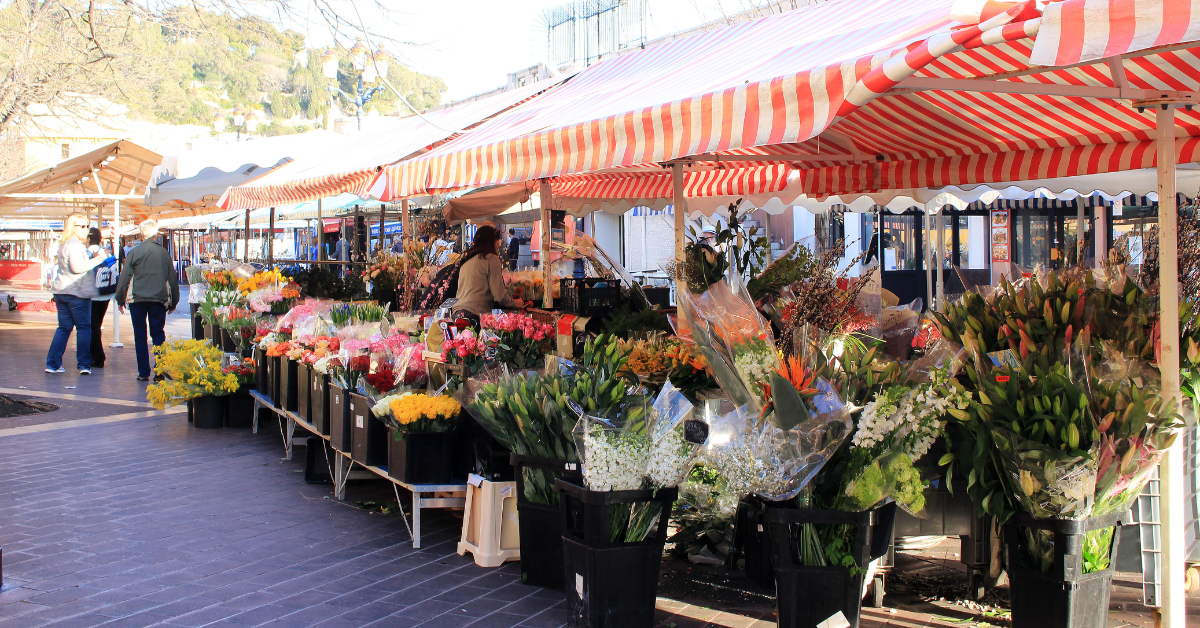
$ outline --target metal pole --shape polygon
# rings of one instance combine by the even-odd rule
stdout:
[[[931,240],[934,230],[938,224],[938,214],[929,214],[928,207],[924,213],[924,255],[927,285],[926,306],[933,309],[934,304],[933,295],[934,291],[933,276],[933,271],[934,261],[932,257],[932,251]]]
[[[943,240],[945,235],[944,222],[940,220],[935,231],[937,236],[935,256],[936,276],[936,307],[937,311],[942,311],[944,307],[944,286],[945,276],[944,265],[942,262],[942,255],[945,249]],[[880,243],[882,246],[882,237],[880,232]],[[882,249],[880,249],[880,255],[882,259]]]
[[[245,243],[244,262],[248,264],[249,257],[251,233],[250,224],[250,216],[251,210],[247,207],[245,215],[245,228],[244,237]],[[236,259],[236,251],[233,257]]]
[[[360,211],[361,209],[359,205],[355,205],[355,209],[353,235],[353,240],[351,248],[352,252],[352,262],[358,262],[360,253],[359,248],[359,242],[362,235],[360,232]]]
[[[683,264],[685,260],[686,239],[685,234],[685,223],[687,212],[687,203],[684,194],[683,163],[673,163],[672,168],[672,180],[673,190],[672,199],[674,216],[675,236],[675,259],[678,264]],[[643,260],[644,265],[647,260]]]
[[[1180,343],[1179,314],[1176,170],[1175,109],[1168,104],[1156,109],[1156,128],[1159,208],[1159,241],[1161,349],[1160,362],[1162,396],[1181,404],[1179,373]],[[1184,521],[1185,503],[1183,437],[1178,437],[1160,461],[1162,560],[1162,625],[1166,628],[1182,628],[1186,627],[1185,610],[1186,593],[1184,587],[1186,563],[1185,525]]]
[[[380,228],[377,247],[377,254],[383,252],[384,246],[384,236],[386,221],[386,204],[380,204]]]
[[[1107,257],[1107,206],[1101,204],[1095,208],[1093,228],[1094,248],[1094,264],[1097,269],[1102,268]],[[1123,201],[1118,199],[1113,202],[1114,207]]]
[[[268,249],[268,264],[270,268],[274,268],[274,253],[273,248],[275,229],[275,224],[276,208],[271,206],[269,217]]]
[[[121,270],[120,265],[120,253],[119,249],[120,245],[119,229],[120,221],[120,199],[114,199],[113,228],[113,250],[114,254],[118,259],[118,274]],[[120,339],[120,319],[117,307],[112,308],[113,332],[113,341],[109,346],[119,348],[124,346]]]
[[[544,294],[543,301],[543,307],[549,309],[553,307],[552,263],[550,258],[551,244],[551,221],[552,193],[550,184],[548,180],[542,178],[539,182],[539,193],[542,209],[540,242],[541,246],[540,256],[542,265]]]
[[[325,238],[324,237],[324,227],[322,205],[322,199],[317,199],[318,247],[318,253],[317,257],[318,261],[327,259],[324,249]]]
[[[413,235],[410,224],[409,201],[405,199],[401,201],[402,211],[402,238],[409,239],[409,240],[413,239]]]

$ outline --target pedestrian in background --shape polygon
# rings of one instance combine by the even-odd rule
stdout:
[[[106,261],[105,255],[90,256],[85,243],[88,233],[89,223],[88,218],[81,214],[72,214],[66,219],[56,258],[56,274],[50,284],[57,310],[58,325],[47,355],[45,372],[50,373],[62,373],[66,371],[61,362],[73,328],[76,334],[77,367],[80,375],[89,375],[91,371],[92,297],[97,296],[93,269]]]
[[[520,253],[520,239],[515,235],[515,230],[510,228],[508,232],[509,237],[506,255],[508,263],[508,267],[510,271],[516,271],[518,260]]]
[[[138,369],[138,381],[149,381],[151,374],[150,356],[147,341],[147,324],[149,324],[149,335],[156,347],[166,342],[164,329],[166,315],[174,312],[180,297],[178,281],[170,254],[154,240],[158,232],[157,223],[153,220],[146,220],[139,226],[143,242],[130,251],[122,270],[116,292],[119,312],[124,313],[127,302],[132,320]]]
[[[93,271],[97,295],[91,299],[91,333],[90,350],[92,361],[91,368],[104,368],[106,357],[103,347],[102,328],[104,317],[108,310],[109,302],[114,294],[117,281],[113,264],[115,260],[102,247],[102,235],[99,229],[94,227],[89,230],[88,239],[88,251],[93,257],[98,256],[109,261],[96,267]]]

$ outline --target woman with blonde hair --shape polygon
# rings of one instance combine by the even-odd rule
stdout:
[[[91,374],[91,299],[97,295],[93,269],[106,261],[106,256],[101,254],[93,257],[89,254],[86,243],[89,227],[89,219],[81,214],[72,214],[66,219],[56,258],[57,273],[51,283],[58,316],[58,326],[46,358],[46,373],[63,373],[62,359],[73,327],[76,333],[77,367],[81,376]]]

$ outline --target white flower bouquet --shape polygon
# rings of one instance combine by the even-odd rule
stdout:
[[[693,466],[700,448],[698,443],[688,442],[685,426],[695,408],[668,380],[652,404],[647,406],[645,397],[633,397],[631,401],[605,416],[592,415],[575,406],[579,420],[573,433],[579,453],[586,488],[595,491],[624,491],[675,487],[685,479]],[[627,543],[643,540],[662,514],[660,501],[614,507],[613,541],[623,538]]]

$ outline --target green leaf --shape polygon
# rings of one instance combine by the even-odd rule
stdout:
[[[810,418],[810,414],[803,400],[790,382],[778,373],[772,373],[771,382],[774,405],[773,419],[778,428],[785,430],[789,430]]]

